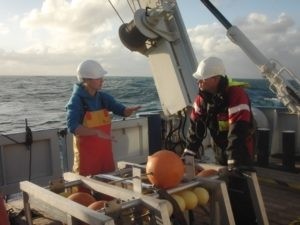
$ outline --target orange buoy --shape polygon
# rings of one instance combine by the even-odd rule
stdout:
[[[205,169],[201,171],[197,174],[197,176],[204,177],[209,177],[218,175],[218,171],[214,169]]]
[[[8,214],[6,209],[4,200],[2,196],[0,194],[0,219],[1,225],[10,225]]]
[[[106,206],[104,205],[108,202],[105,200],[98,200],[100,201],[96,201],[89,205],[88,208],[92,209],[96,211],[100,210]]]
[[[148,157],[146,168],[146,171],[148,179],[152,184],[160,188],[166,189],[175,187],[180,183],[183,177],[184,173],[184,165],[180,157],[175,153],[169,150],[164,149],[159,151]]]
[[[78,203],[87,207],[88,206],[97,200],[91,195],[87,193],[83,192],[77,192],[72,194],[67,198],[73,201]]]

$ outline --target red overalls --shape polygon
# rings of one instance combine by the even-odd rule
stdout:
[[[111,172],[115,170],[115,165],[113,157],[112,146],[111,140],[100,138],[97,136],[83,136],[75,135],[74,138],[74,163],[73,168],[74,172],[78,173],[83,176],[94,175],[101,173]],[[90,128],[98,129],[110,135],[111,133],[111,119],[108,110],[103,109],[96,111],[87,111],[84,116],[83,122],[83,126]]]

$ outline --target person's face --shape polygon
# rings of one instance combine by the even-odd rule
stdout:
[[[101,89],[103,85],[104,80],[103,78],[100,78],[96,79],[87,79],[86,82],[87,86],[92,90],[97,91]]]
[[[198,80],[197,83],[198,81],[198,86],[201,91],[205,91],[211,93],[215,93],[217,90],[219,79],[217,76],[213,76],[215,77],[211,77],[206,79]]]

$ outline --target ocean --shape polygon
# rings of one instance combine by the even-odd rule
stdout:
[[[40,130],[52,128],[60,128],[62,129],[66,127],[66,115],[65,106],[69,99],[72,92],[73,84],[77,81],[76,77],[70,76],[0,76],[0,134],[7,134],[25,132],[25,120],[27,120],[28,126],[33,130]],[[140,105],[142,107],[138,112],[155,111],[161,111],[161,106],[154,82],[153,77],[111,77],[107,76],[105,80],[102,90],[114,96],[120,102],[128,106]],[[250,88],[246,89],[250,97],[253,107],[272,107],[278,108],[282,107],[281,103],[277,100],[275,95],[269,90],[266,81],[262,79],[238,79],[250,83]]]

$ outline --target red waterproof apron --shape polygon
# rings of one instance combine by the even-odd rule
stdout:
[[[74,136],[74,164],[73,168],[74,172],[78,173],[83,176],[94,175],[101,173],[111,172],[115,170],[115,167],[112,150],[112,144],[111,140],[100,138],[97,136]],[[83,121],[83,126],[90,128],[98,129],[110,135],[111,133],[111,119],[109,113],[106,109],[104,109],[97,111],[86,111]]]

